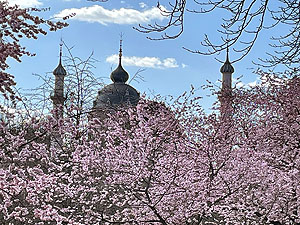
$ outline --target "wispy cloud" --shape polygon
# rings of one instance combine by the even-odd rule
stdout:
[[[185,67],[189,66],[183,63],[181,64],[182,68],[187,68]]]
[[[148,8],[147,4],[143,2],[140,2],[139,5],[140,7],[144,9],[144,8]]]
[[[155,68],[160,69],[175,68],[179,67],[175,58],[169,58],[161,59],[157,57],[135,57],[137,56],[128,57],[124,56],[126,57],[122,57],[122,64],[128,66],[134,66],[146,68]],[[110,63],[114,63],[114,64],[118,63],[118,55],[114,54],[106,58],[106,62]]]
[[[42,5],[42,2],[38,0],[8,0],[6,1],[10,4],[8,5],[18,5],[23,8],[33,7],[37,7]]]
[[[104,25],[111,24],[131,24],[148,23],[153,20],[163,20],[165,17],[161,13],[159,9],[155,7],[145,10],[141,11],[134,9],[123,8],[110,10],[103,7],[99,5],[94,5],[90,7],[76,8],[65,9],[54,16],[59,18],[67,16],[74,13],[76,14],[72,19],[81,21],[92,22],[97,22]]]

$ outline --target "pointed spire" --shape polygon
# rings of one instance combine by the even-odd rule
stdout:
[[[226,56],[226,60],[222,67],[221,66],[220,72],[223,73],[233,73],[234,71],[234,69],[232,65],[229,60],[229,47],[227,42]]]
[[[63,42],[61,38],[61,43],[59,44],[60,46],[59,62],[58,66],[56,68],[53,72],[54,75],[66,75],[66,71],[62,65],[62,52]]]
[[[120,43],[119,56],[119,65],[121,65],[122,53],[122,38],[120,39]]]
[[[60,53],[59,64],[63,63],[62,62],[62,49],[63,45],[62,40],[61,38],[60,49]]]
[[[229,47],[227,42],[226,56],[226,62],[230,62],[229,59]]]

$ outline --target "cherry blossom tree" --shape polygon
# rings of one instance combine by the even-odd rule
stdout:
[[[259,177],[260,181],[257,185],[257,191],[253,193],[248,203],[257,206],[256,213],[260,218],[271,221],[277,221],[277,224],[299,224],[300,213],[299,204],[299,181],[300,177],[299,156],[300,147],[299,136],[299,112],[300,100],[298,95],[296,94],[299,90],[299,78],[293,73],[287,76],[281,77],[275,74],[267,74],[260,72],[262,77],[262,83],[251,90],[240,90],[239,97],[241,102],[236,104],[236,114],[241,121],[246,119],[247,123],[240,125],[240,131],[246,139],[247,148],[256,156],[257,160],[254,164],[259,162],[261,169]]]
[[[28,124],[24,124],[21,130],[7,128],[3,122],[1,131],[2,165],[1,196],[5,204],[2,209],[2,221],[14,222],[21,221],[30,221],[34,223],[53,219],[57,222],[64,220],[70,222],[65,215],[73,215],[75,221],[85,224],[90,220],[90,224],[111,219],[108,215],[115,215],[114,207],[118,206],[119,201],[105,203],[105,194],[111,196],[115,189],[120,198],[128,196],[122,192],[129,192],[129,187],[112,182],[112,177],[122,178],[115,171],[118,165],[111,163],[118,160],[117,156],[103,158],[111,151],[118,151],[125,150],[124,145],[132,144],[145,140],[140,143],[140,147],[150,151],[143,154],[146,166],[151,168],[152,159],[145,156],[161,157],[162,149],[155,149],[168,140],[172,140],[172,137],[166,137],[163,143],[159,136],[160,131],[167,127],[155,127],[156,121],[153,121],[155,110],[161,111],[158,103],[154,110],[150,104],[146,110],[141,106],[137,110],[146,112],[142,119],[137,118],[138,114],[130,109],[129,114],[133,119],[122,116],[123,112],[106,119],[104,125],[96,119],[91,123],[88,135],[78,136],[79,127],[74,126],[73,120],[55,121],[52,117],[44,121],[32,121]],[[60,146],[55,139],[57,132],[64,137],[64,146]],[[83,219],[84,210],[90,210],[90,205],[94,205],[95,216],[88,213]],[[144,138],[141,130],[149,127],[147,121],[151,122],[152,129],[148,128],[149,135]],[[49,135],[52,140],[50,146],[39,139]],[[123,136],[115,137],[117,132],[123,135],[131,133],[132,137],[122,141]],[[76,212],[72,212],[74,208],[59,210],[61,200],[65,208],[76,205]],[[153,141],[154,149],[145,146],[153,137],[158,141]],[[116,116],[123,118],[115,123],[112,119]],[[134,147],[131,154],[139,154]],[[33,132],[29,138],[27,133],[29,129]],[[70,189],[70,193],[66,193],[66,184]],[[95,204],[104,206],[97,209]],[[146,182],[137,178],[137,182]],[[78,205],[78,198],[83,201]],[[141,157],[135,159],[137,164]],[[87,183],[88,180],[92,181],[92,185]],[[45,180],[39,185],[40,179]],[[172,141],[169,145],[177,144]],[[163,113],[169,112],[165,108]],[[94,155],[87,154],[87,150]],[[120,171],[121,175],[127,171]],[[53,197],[44,197],[49,194]],[[121,169],[126,169],[124,164]],[[23,197],[20,192],[25,192]],[[54,197],[50,192],[54,191]],[[22,214],[20,211],[27,211]],[[169,124],[166,119],[165,124]],[[113,207],[108,206],[113,203]],[[181,135],[176,133],[172,135]]]
[[[38,9],[34,8],[30,9],[23,9],[16,5],[14,6],[9,6],[7,1],[0,1],[0,50],[1,54],[0,61],[0,92],[7,98],[9,93],[12,98],[14,97],[12,88],[15,84],[13,77],[14,76],[4,71],[10,67],[7,63],[7,58],[13,58],[19,62],[21,62],[21,57],[24,55],[31,56],[35,55],[26,50],[25,47],[20,45],[20,40],[23,38],[33,39],[37,39],[38,35],[41,34],[45,35],[48,33],[40,26],[43,24],[49,27],[49,31],[55,31],[64,27],[68,25],[63,22],[53,22],[49,20],[44,19],[38,16],[33,15],[32,12],[37,11],[42,11],[42,9]]]
[[[299,95],[299,79],[287,77],[283,79],[275,76],[263,74],[264,79],[262,84],[255,87],[234,90],[232,97],[232,116],[225,119],[220,119],[218,113],[205,114],[198,101],[185,95],[168,106],[164,103],[142,99],[135,108],[119,108],[100,118],[90,116],[89,121],[83,120],[78,125],[76,117],[57,118],[50,116],[25,122],[12,127],[2,121],[0,127],[0,200],[0,221],[4,224],[176,224],[200,225],[205,224],[299,224],[299,177]],[[67,115],[72,115],[73,107]]]

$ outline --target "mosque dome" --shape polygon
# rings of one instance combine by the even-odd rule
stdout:
[[[126,83],[129,78],[129,75],[122,66],[121,60],[122,58],[122,41],[120,42],[119,63],[117,68],[111,73],[110,77],[113,83],[105,86],[102,90],[98,91],[98,96],[94,102],[93,109],[105,109],[110,107],[123,106],[136,106],[139,100],[140,96],[137,90],[132,87]]]
[[[118,83],[116,82],[106,86],[101,90],[98,92],[98,96],[97,97],[95,102],[94,100],[94,108],[102,108],[102,109],[110,106],[127,105],[136,106],[139,100],[140,95],[134,88],[127,84],[123,83]]]

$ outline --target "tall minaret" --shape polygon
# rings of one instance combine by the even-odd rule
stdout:
[[[232,74],[234,73],[234,69],[229,60],[229,50],[227,46],[226,62],[225,60],[225,62],[221,68],[220,71],[222,74],[222,86],[221,91],[219,97],[221,108],[220,112],[221,114],[221,118],[224,118],[230,116],[232,112],[232,104],[231,100],[232,92]]]
[[[54,93],[51,97],[51,99],[53,103],[53,109],[55,114],[54,116],[58,119],[63,117],[63,108],[65,99],[64,94],[64,79],[67,73],[66,72],[66,71],[62,65],[62,48],[63,44],[61,42],[60,47],[60,54],[59,63],[55,70],[54,69],[53,74],[55,77],[55,82]]]

